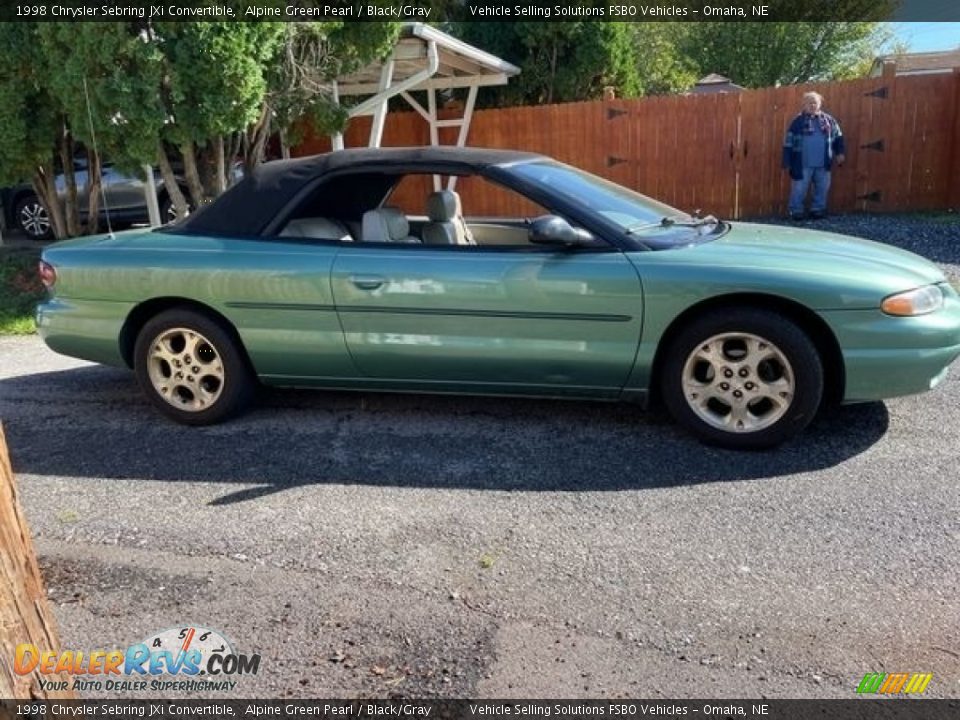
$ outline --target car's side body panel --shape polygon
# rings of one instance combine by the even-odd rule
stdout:
[[[213,309],[227,319],[237,331],[258,374],[268,377],[354,376],[356,372],[345,347],[328,280],[337,247],[323,244],[163,235],[133,231],[71,252],[71,242],[47,251],[51,262],[69,258],[70,269],[58,284],[58,306],[41,305],[38,316],[41,333],[54,349],[105,363],[106,348],[77,347],[69,345],[79,310],[67,317],[58,312],[63,305],[86,309],[86,313],[99,319],[96,334],[102,344],[116,347],[129,312],[141,303],[161,299],[189,301]]]
[[[362,375],[384,381],[418,381],[421,385],[459,383],[476,391],[574,393],[616,397],[630,372],[641,334],[643,311],[642,290],[634,268],[621,252],[492,249],[418,246],[389,247],[354,243],[343,246],[335,262],[332,279],[333,291],[350,352]]]

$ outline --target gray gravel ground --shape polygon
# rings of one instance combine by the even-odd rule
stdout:
[[[621,697],[849,697],[867,671],[933,671],[928,696],[960,697],[960,496],[957,491],[957,450],[960,445],[960,377],[955,373],[930,394],[840,410],[818,420],[800,440],[768,453],[741,454],[700,447],[662,417],[621,405],[314,392],[267,392],[257,410],[229,424],[197,430],[160,420],[139,394],[131,374],[53,355],[36,338],[0,338],[0,410],[64,643],[73,649],[122,648],[156,630],[193,623],[222,630],[240,650],[263,655],[260,674],[240,680],[240,696]],[[880,236],[929,255],[956,277],[960,266],[960,225],[915,218],[835,218],[815,227]]]

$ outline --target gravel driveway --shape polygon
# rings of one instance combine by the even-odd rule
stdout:
[[[960,498],[957,489],[957,449],[960,445],[960,371],[926,395],[842,409],[817,421],[800,440],[769,453],[741,454],[702,447],[659,415],[642,415],[628,405],[309,392],[269,392],[255,412],[221,427],[190,429],[165,422],[140,397],[131,374],[53,355],[35,338],[0,338],[0,410],[65,647],[85,650],[124,647],[158,630],[190,624],[219,629],[243,652],[263,655],[259,675],[240,678],[239,697],[409,696],[490,697],[850,697],[865,672],[932,671],[927,696],[960,696]],[[837,218],[815,226],[878,237],[930,256],[960,277],[960,224],[913,218]]]

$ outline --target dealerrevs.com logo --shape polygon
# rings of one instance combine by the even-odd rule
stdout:
[[[866,673],[855,691],[860,694],[921,694],[925,691],[933,676],[932,673],[877,673]]]
[[[34,644],[20,644],[15,649],[14,669],[17,674],[24,675],[37,671],[41,676],[65,674],[72,676],[70,680],[55,680],[40,678],[41,688],[51,690],[103,690],[113,692],[144,691],[190,691],[233,690],[237,684],[237,676],[257,675],[261,658],[259,654],[248,655],[235,653],[231,642],[217,631],[195,626],[166,629],[124,649],[62,652],[42,651]]]

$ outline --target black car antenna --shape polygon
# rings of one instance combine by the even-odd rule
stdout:
[[[87,81],[85,76],[83,82],[90,135],[98,164],[101,158],[96,138],[93,121],[91,105]],[[103,205],[108,232],[108,236],[113,239],[114,235],[109,214],[109,208],[105,192],[101,169],[100,192]],[[90,177],[88,171],[87,182],[89,183]],[[92,222],[96,222],[95,218]]]

